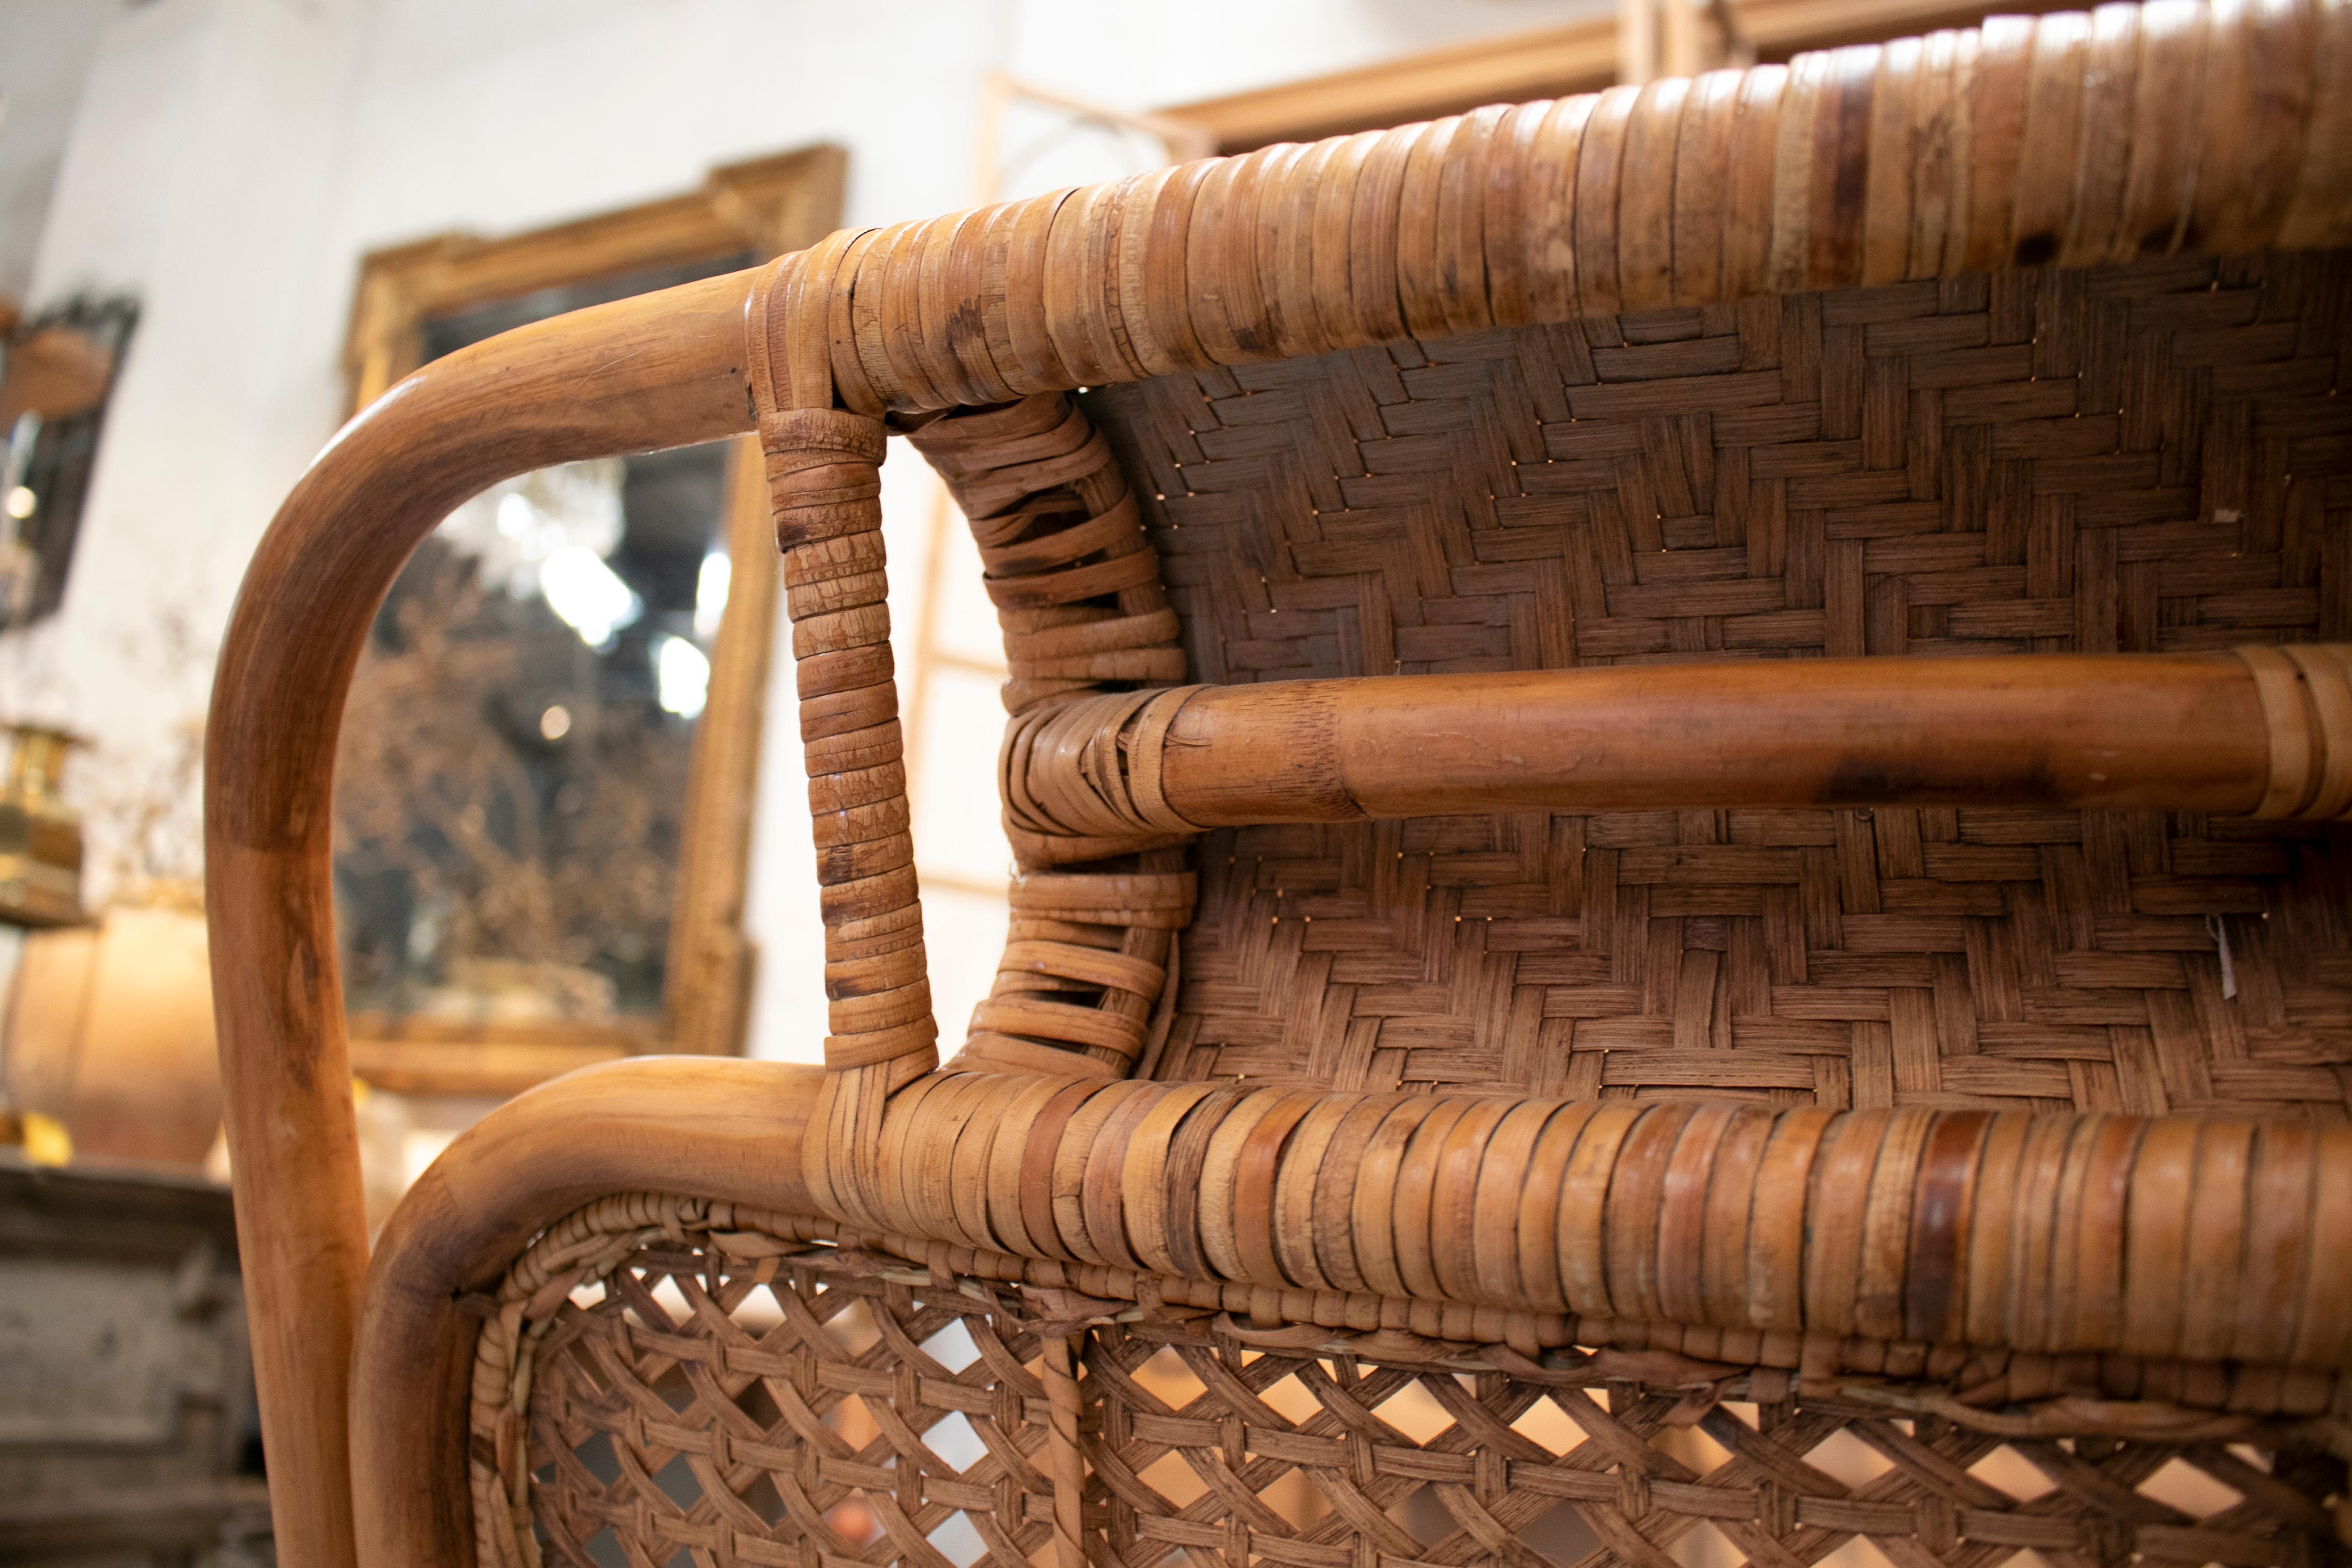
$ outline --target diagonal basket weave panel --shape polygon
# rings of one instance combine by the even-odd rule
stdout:
[[[2341,255],[2004,273],[1604,318],[1100,387],[1081,399],[1118,447],[1150,521],[1195,679],[1220,683],[1654,661],[2014,652],[2174,652],[2352,637],[2352,410],[2336,393],[2352,309],[2352,259]],[[1216,830],[1198,844],[1201,910],[1182,941],[1182,990],[1160,1078],[1302,1079],[1347,1089],[1466,1086],[1576,1096],[1658,1094],[1826,1105],[2343,1113],[2352,1080],[2352,844],[2342,827],[2165,814],[2040,811],[2022,809],[1545,814]]]

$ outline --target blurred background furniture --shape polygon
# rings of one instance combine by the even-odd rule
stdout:
[[[0,1149],[0,1563],[61,1568],[140,1563],[246,1568],[271,1562],[267,1491],[260,1476],[234,1226],[227,1189],[191,1175],[87,1163],[71,1169],[35,1168]]]
[[[204,913],[195,889],[184,887],[114,905],[97,924],[43,933],[27,942],[8,991],[4,1085],[15,1110],[48,1115],[67,1131],[78,1153],[176,1168],[191,1176],[205,1164],[220,1132],[222,1095],[215,1051]]]

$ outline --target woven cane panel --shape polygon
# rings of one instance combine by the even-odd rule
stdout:
[[[1087,394],[1141,498],[1197,680],[1222,682],[1661,660],[2029,651],[2194,650],[2352,637],[2352,399],[2341,398],[2352,266],[2336,255],[1999,274],[1635,315],[1158,379]],[[1540,815],[1219,830],[1199,844],[1200,910],[1182,943],[1179,1013],[1155,1076],[1302,1078],[1348,1089],[1462,1085],[1574,1094],[1732,1096],[1783,1103],[2174,1110],[2225,1107],[2340,1117],[2352,1078],[2352,843],[2341,830],[2164,815],[2063,812],[2021,809]]]
[[[1323,1568],[1399,1563],[1708,1568],[1747,1562],[1785,1568],[1837,1555],[1839,1563],[1986,1568],[2030,1551],[2049,1563],[2301,1563],[2330,1560],[2334,1547],[2320,1500],[2343,1486],[2343,1466],[2313,1447],[1993,1436],[1935,1417],[1787,1396],[1717,1402],[1716,1389],[1656,1390],[1628,1383],[1539,1384],[1498,1374],[1369,1365],[1347,1355],[1258,1354],[1193,1323],[1097,1331],[1086,1360],[1099,1424],[1090,1453],[1110,1561],[1127,1568],[1209,1568],[1254,1561]]]
[[[530,1392],[530,1513],[547,1562],[609,1568],[666,1564],[907,1564],[908,1568],[1022,1568],[1051,1541],[1051,1488],[1041,1450],[1048,1432],[1034,1338],[1009,1329],[966,1295],[906,1282],[922,1274],[885,1274],[883,1260],[816,1245],[743,1262],[694,1236],[638,1248],[559,1309],[545,1329]]]
[[[1162,1309],[1143,1320],[1084,1330],[1077,1397],[1087,1559],[1108,1568],[1347,1568],[1496,1562],[1520,1568],[1729,1568],[1738,1562],[1988,1568],[2029,1551],[2052,1564],[2145,1561],[2298,1565],[2338,1561],[2322,1500],[2344,1490],[2345,1468],[2295,1426],[2139,1405],[2084,1406],[2111,1419],[2189,1423],[2126,1440],[2068,1434],[2068,1402],[1963,1412],[1969,1426],[1884,1402],[1811,1397],[1778,1373],[1659,1388],[1624,1380],[1626,1370],[1673,1380],[1697,1364],[1658,1356],[1661,1373],[1564,1350],[1496,1372],[1478,1346],[1302,1330],[1312,1349],[1266,1351],[1256,1334],[1203,1312]],[[1048,1402],[1021,1290],[806,1241],[809,1226],[687,1200],[640,1195],[583,1211],[533,1246],[485,1331],[485,1361],[508,1374],[476,1378],[477,1467],[501,1452],[509,1389],[527,1395],[528,1466],[477,1494],[484,1567],[540,1562],[627,1568],[907,1563],[911,1568],[1066,1568],[1052,1542]]]

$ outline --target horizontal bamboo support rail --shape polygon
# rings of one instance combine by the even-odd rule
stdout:
[[[1073,833],[1164,831],[1171,817],[1200,826],[1554,810],[2039,805],[2055,808],[2182,809],[2238,816],[2338,817],[2352,805],[2352,647],[2327,646],[2201,655],[1985,657],[1768,661],[1285,682],[1093,698],[1016,728],[1007,750],[1008,795],[1028,823],[1057,822]]]

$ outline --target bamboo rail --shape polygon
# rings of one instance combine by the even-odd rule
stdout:
[[[2352,805],[2352,649],[2326,646],[2206,656],[2043,656],[1746,662],[1271,683],[1083,699],[1039,724],[1013,723],[1004,759],[1005,798],[1024,830],[1108,837],[1163,831],[1171,816],[1193,827],[1497,813],[1720,807],[1996,806],[2196,810],[2232,816],[2338,817]]]

